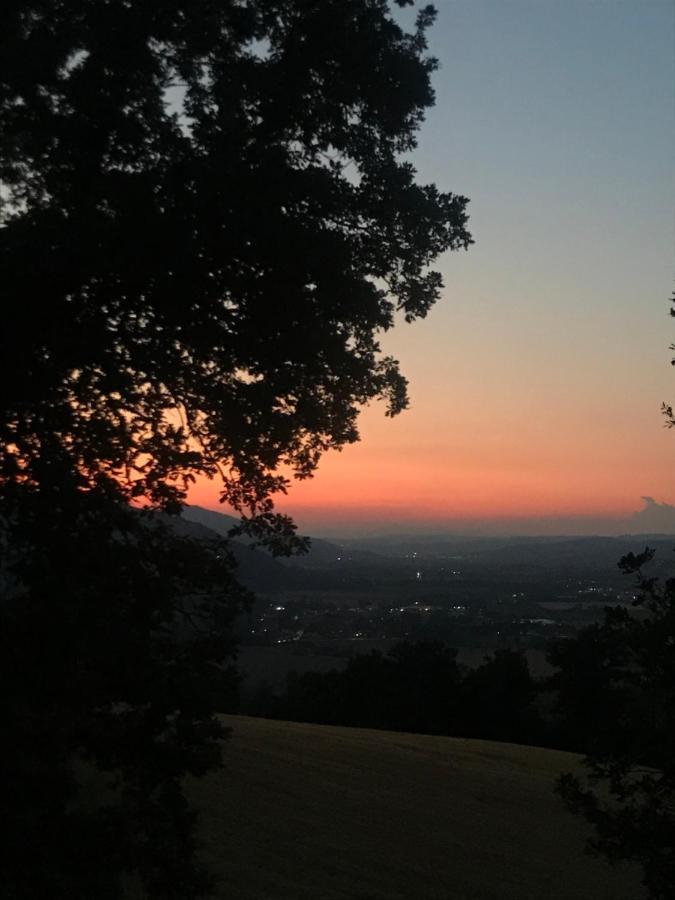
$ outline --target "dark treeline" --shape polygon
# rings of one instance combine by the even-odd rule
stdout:
[[[284,692],[275,692],[271,687],[261,686],[254,695],[243,703],[241,711],[251,715],[322,724],[340,725],[504,741],[553,747],[584,752],[592,738],[593,727],[587,716],[587,704],[583,703],[584,677],[582,672],[574,680],[566,665],[567,660],[562,650],[555,650],[564,667],[550,678],[536,679],[531,675],[524,652],[509,649],[497,650],[474,670],[457,663],[457,650],[440,641],[399,643],[387,653],[376,651],[353,657],[344,669],[321,672],[289,673]]]

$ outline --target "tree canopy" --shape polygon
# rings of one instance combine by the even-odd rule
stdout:
[[[667,900],[675,894],[675,576],[660,580],[645,571],[656,552],[646,546],[643,552],[626,554],[618,563],[623,573],[637,577],[635,609],[605,607],[604,620],[582,630],[575,639],[552,648],[549,659],[560,670],[553,679],[559,691],[558,705],[567,734],[586,752],[586,778],[567,773],[558,781],[558,790],[571,810],[585,817],[596,829],[588,848],[615,862],[630,860],[639,863],[650,899]],[[672,405],[662,404],[666,427],[675,427]]]
[[[644,882],[653,900],[668,900],[675,886],[675,577],[661,582],[642,571],[655,554],[647,548],[643,553],[626,555],[619,564],[626,574],[637,574],[639,594],[635,611],[620,607],[606,608],[603,622],[592,626],[552,654],[552,661],[561,668],[562,686],[559,705],[572,722],[580,722],[579,736],[586,739],[588,780],[568,773],[560,779],[558,789],[570,808],[586,817],[595,826],[596,834],[589,846],[614,861],[633,860],[641,864]],[[592,710],[597,714],[593,723],[590,716]]]
[[[0,82],[0,174],[4,188],[4,226],[0,234],[5,307],[2,355],[5,398],[3,477],[41,482],[45,456],[62,459],[84,486],[112,482],[115,491],[168,507],[196,474],[222,475],[223,498],[252,515],[269,512],[268,497],[284,485],[279,465],[307,476],[324,450],[355,440],[358,406],[383,396],[392,415],[406,406],[405,382],[395,361],[379,353],[378,333],[391,327],[398,311],[409,321],[425,314],[440,294],[441,277],[428,267],[442,251],[469,246],[465,198],[418,183],[407,155],[433,94],[429,78],[437,63],[426,55],[425,30],[434,17],[430,6],[420,11],[413,32],[403,30],[382,0],[171,2],[45,2],[5,4],[0,48],[5,62]]]
[[[406,384],[396,362],[381,353],[377,337],[396,322],[423,316],[439,296],[442,278],[430,267],[440,252],[469,246],[465,198],[419,183],[409,158],[424,112],[434,102],[425,34],[435,12],[424,6],[408,31],[384,0],[7,0],[0,12],[0,272],[4,295],[1,346],[0,536],[2,601],[1,678],[11,689],[4,711],[11,786],[5,817],[12,839],[3,881],[10,896],[116,897],[130,881],[157,898],[197,896],[206,887],[194,864],[194,838],[180,778],[216,766],[221,728],[213,713],[228,707],[231,620],[244,601],[226,544],[193,542],[156,514],[139,513],[134,503],[175,514],[191,481],[200,474],[220,478],[222,497],[242,514],[245,528],[280,553],[298,546],[290,520],[273,512],[273,494],[285,488],[287,471],[307,478],[325,450],[356,440],[358,406],[383,397],[392,416],[406,406]]]

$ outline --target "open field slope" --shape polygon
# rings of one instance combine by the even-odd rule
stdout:
[[[583,829],[578,820],[566,812],[551,790],[557,773],[574,768],[579,760],[572,754],[506,744],[234,717],[227,718],[234,731],[225,746],[225,770],[192,785],[191,793],[201,809],[203,837],[209,863],[222,879],[219,896],[231,900],[490,900],[636,900],[644,896],[635,871],[625,866],[615,870],[583,853]]]

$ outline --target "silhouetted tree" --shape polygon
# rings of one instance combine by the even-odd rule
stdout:
[[[372,398],[385,398],[391,416],[406,406],[405,382],[394,360],[380,355],[378,333],[392,326],[397,311],[408,321],[425,314],[441,291],[441,276],[428,268],[439,252],[469,246],[464,198],[416,182],[413,166],[403,158],[433,97],[425,38],[434,10],[423,8],[411,33],[402,29],[383,0],[94,1],[7,0],[0,13],[0,272],[3,288],[0,475],[4,686],[11,686],[3,717],[10,787],[3,819],[13,836],[2,885],[11,896],[113,897],[131,878],[153,896],[195,897],[203,888],[193,864],[191,822],[179,784],[184,772],[203,772],[217,763],[220,729],[213,712],[223,706],[230,646],[228,624],[242,602],[226,546],[196,546],[156,516],[131,510],[134,501],[175,514],[196,475],[221,478],[222,498],[242,514],[242,528],[280,553],[301,547],[290,520],[274,513],[272,495],[287,486],[280,467],[308,477],[324,451],[357,439],[357,408]]]
[[[534,704],[537,687],[531,677],[525,655],[519,651],[499,650],[476,669],[464,671],[457,665],[457,650],[440,641],[403,641],[384,654],[379,651],[354,656],[342,671],[289,673],[285,696],[268,695],[263,703],[249,704],[247,710],[260,715],[272,715],[293,720],[386,729],[409,732],[470,737],[525,743],[540,743],[548,737]]]
[[[560,778],[557,789],[571,810],[582,815],[595,826],[596,835],[588,847],[613,861],[630,860],[640,863],[650,898],[666,900],[675,896],[675,577],[664,581],[645,575],[641,569],[652,560],[655,551],[645,548],[644,553],[625,555],[618,564],[625,574],[637,575],[638,595],[633,613],[625,608],[606,608],[603,622],[582,631],[576,640],[556,652],[552,660],[559,668],[560,707],[573,736],[579,735],[585,742],[588,777],[585,781],[569,773]],[[662,404],[667,428],[675,425],[672,406]],[[583,697],[584,680],[588,682],[589,697]]]
[[[439,644],[406,642],[397,645],[385,654],[377,650],[354,656],[342,671],[289,673],[286,694],[281,700],[282,716],[295,720],[407,731],[427,732],[439,729],[442,734],[447,727],[448,709],[441,706],[440,699],[457,680],[456,652]]]
[[[550,642],[546,657],[555,670],[547,683],[555,695],[554,708],[555,726],[561,745],[566,749],[578,752],[597,752],[610,746],[613,724],[622,712],[625,699],[615,676],[615,663],[623,665],[623,657],[613,660],[620,648],[616,645],[614,632],[599,622],[582,629],[574,638]]]
[[[468,672],[462,681],[462,712],[461,717],[463,733],[468,736],[492,740],[508,741],[528,744],[539,743],[544,737],[544,725],[534,706],[537,687],[532,679],[524,652],[498,648],[491,656],[486,657],[482,665]]]
[[[671,428],[675,428],[675,413],[671,404],[664,403],[662,405],[662,412],[666,420],[666,427]],[[671,300],[670,316],[675,317],[675,291]],[[675,343],[670,345],[669,349],[675,352]],[[675,365],[675,357],[671,359],[671,365]]]
[[[457,650],[439,641],[409,642],[405,641],[392,648],[389,654],[393,668],[390,691],[390,727],[396,730],[438,734],[452,734],[456,726],[459,687],[461,676],[457,661]]]
[[[598,716],[594,727],[588,719],[590,709],[582,701],[580,718],[587,743],[588,781],[568,773],[559,780],[558,790],[570,808],[595,825],[596,834],[589,846],[614,861],[635,860],[642,866],[644,882],[651,898],[666,900],[675,894],[675,577],[662,583],[642,573],[642,568],[654,555],[648,548],[642,554],[625,556],[620,564],[625,573],[637,573],[640,594],[635,612],[619,607],[606,609],[603,623],[584,630],[556,660],[562,671],[561,706],[570,702],[572,721],[578,720],[584,672],[588,675],[591,698]],[[564,688],[572,681],[576,685],[572,694]]]

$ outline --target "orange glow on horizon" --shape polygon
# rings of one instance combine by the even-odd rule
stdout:
[[[619,518],[639,510],[641,495],[650,494],[670,502],[673,469],[670,454],[672,435],[663,432],[664,442],[641,450],[641,466],[633,466],[631,441],[623,441],[620,452],[587,435],[579,440],[545,442],[521,431],[512,439],[487,440],[485,434],[476,437],[476,450],[467,439],[456,439],[440,434],[434,443],[419,429],[413,443],[405,418],[415,419],[410,412],[399,420],[379,422],[370,411],[362,423],[363,440],[339,453],[329,453],[323,458],[314,477],[303,481],[291,480],[288,494],[276,497],[276,508],[301,520],[306,516],[326,522],[413,519],[418,521],[523,519],[541,517],[592,516]],[[189,503],[222,510],[217,483],[201,479],[190,490]]]

